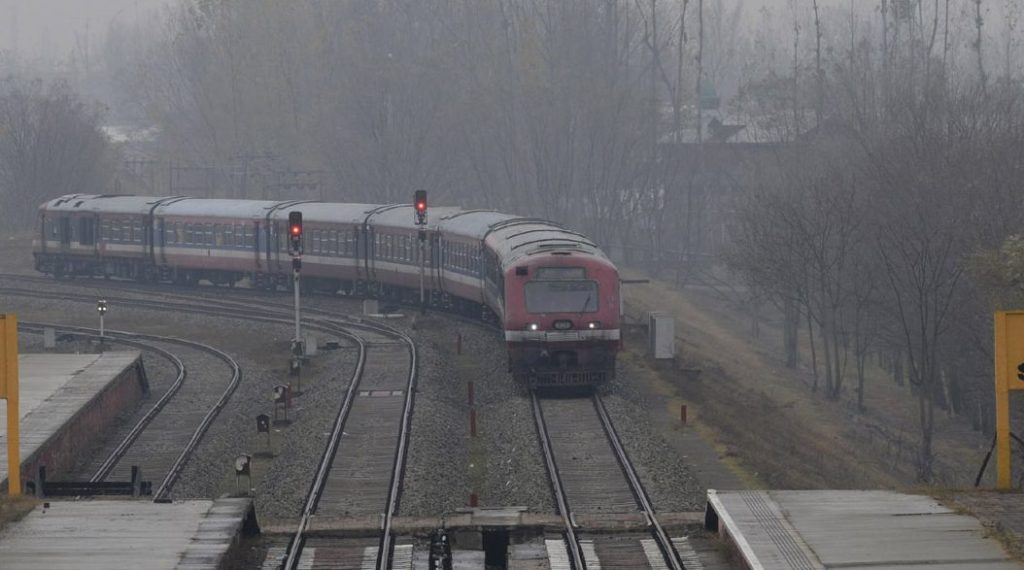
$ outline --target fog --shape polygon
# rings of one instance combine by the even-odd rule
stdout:
[[[30,60],[40,60],[52,62],[66,59],[74,50],[103,45],[110,24],[137,25],[145,21],[161,8],[172,4],[172,0],[0,0],[0,20],[3,24],[0,36],[0,51],[10,52]]]
[[[863,413],[873,377],[891,381],[920,403],[920,418],[901,418],[920,428],[911,468],[920,480],[934,480],[937,470],[932,444],[937,413],[991,432],[991,310],[1024,306],[1021,176],[1024,166],[1024,3],[1018,0],[888,1],[820,0],[737,1],[721,0],[438,0],[147,2],[3,2],[6,52],[0,103],[0,215],[9,226],[26,226],[41,199],[72,192],[384,203],[407,202],[416,188],[431,191],[431,203],[546,217],[585,233],[620,263],[676,284],[711,288],[759,322],[780,326],[779,364],[809,373],[808,390]]]

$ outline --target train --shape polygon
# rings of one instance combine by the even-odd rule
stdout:
[[[501,324],[507,349],[509,370],[516,381],[531,387],[596,386],[614,377],[616,357],[621,347],[619,274],[611,260],[586,236],[546,220],[452,207],[432,207],[424,225],[417,224],[414,204],[373,205],[292,200],[284,201],[70,194],[44,202],[39,208],[32,251],[36,270],[60,279],[87,276],[194,285],[202,281],[229,287],[245,282],[252,287],[273,290],[292,287],[292,258],[289,252],[289,213],[302,212],[301,289],[415,304],[422,302],[431,307],[480,317]]]

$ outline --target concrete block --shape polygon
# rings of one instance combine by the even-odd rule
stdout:
[[[666,312],[662,311],[653,311],[649,313],[648,325],[649,349],[650,354],[656,359],[671,359],[675,357],[674,318]]]

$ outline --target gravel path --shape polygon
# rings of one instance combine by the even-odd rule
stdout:
[[[418,321],[415,330],[423,361],[401,508],[402,515],[425,515],[451,512],[468,506],[470,493],[478,494],[479,506],[524,506],[532,511],[547,512],[553,509],[545,471],[528,401],[506,372],[505,346],[497,333],[475,325],[431,315]],[[468,381],[474,383],[474,400],[477,416],[477,438],[470,438],[468,392]],[[456,338],[462,333],[462,354],[456,354]]]
[[[656,510],[660,512],[676,512],[702,510],[706,502],[705,491],[682,458],[664,441],[663,435],[653,428],[648,418],[648,411],[660,405],[644,398],[629,382],[632,375],[629,365],[619,362],[616,379],[604,388],[602,396],[616,430]]]

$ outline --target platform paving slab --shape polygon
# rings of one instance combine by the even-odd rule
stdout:
[[[252,500],[224,498],[215,501],[199,500],[160,504],[147,501],[104,500],[51,502],[49,508],[39,505],[23,519],[6,527],[0,534],[0,566],[5,570],[94,570],[124,569],[211,570],[222,567],[229,550],[241,535],[246,518],[251,516]]]
[[[91,403],[107,391],[116,380],[140,358],[140,353],[135,351],[95,354],[23,354],[19,356],[19,386],[20,450],[22,466],[27,465],[39,454],[45,451],[47,446],[62,430],[73,428],[72,422]],[[0,484],[5,485],[8,473],[7,446],[6,406],[0,406]]]
[[[752,568],[765,570],[786,569],[814,570],[829,568],[864,569],[953,568],[985,570],[1019,569],[1024,567],[1010,558],[976,518],[956,512],[928,496],[884,491],[708,491],[708,508],[717,516],[719,532],[732,542],[747,565]]]

